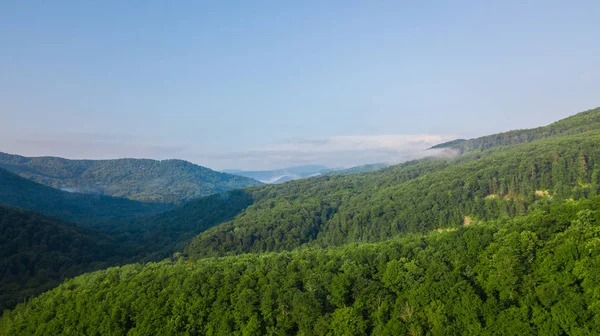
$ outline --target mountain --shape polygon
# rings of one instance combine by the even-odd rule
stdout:
[[[361,174],[324,175],[280,184],[251,187],[197,199],[177,208],[114,227],[119,241],[131,241],[145,253],[183,251],[162,262],[123,266],[82,275],[6,313],[0,321],[0,334],[233,334],[392,335],[593,334],[600,333],[600,312],[597,308],[600,224],[600,111],[596,108],[543,127],[509,132],[457,142],[444,147],[452,156],[430,151],[432,156]]]
[[[184,243],[205,230],[231,219],[253,203],[252,194],[248,191],[253,188],[247,188],[209,196],[191,201],[180,207],[151,216],[146,216],[114,225],[104,224],[101,228],[103,232],[117,238],[123,246],[133,249],[133,255],[144,261],[156,260],[167,257],[184,247]]]
[[[119,247],[111,238],[98,232],[56,219],[32,212],[1,205],[0,207],[0,310],[14,306],[19,302],[39,294],[56,286],[64,279],[78,275],[84,272],[113,265],[111,259],[118,258]]]
[[[376,163],[347,168],[329,168],[325,166],[315,165],[300,166],[268,171],[253,171],[231,170],[226,170],[223,172],[244,176],[258,180],[263,183],[270,184],[279,184],[299,179],[325,175],[330,175],[353,174],[374,171],[390,166],[390,164],[382,163]]]
[[[391,164],[383,163],[376,163],[374,164],[370,164],[352,167],[350,168],[336,170],[329,173],[330,175],[351,174],[355,174],[368,172],[380,170],[385,168],[391,166]]]
[[[457,139],[450,141],[433,146],[429,149],[435,149],[452,148],[458,146],[464,142],[468,140],[465,139]]]
[[[336,170],[320,165],[305,165],[274,170],[256,171],[230,170],[225,170],[222,172],[243,176],[257,180],[263,183],[272,184],[277,184],[294,180],[321,175]]]
[[[197,257],[290,250],[302,246],[325,247],[354,242],[376,242],[408,232],[421,232],[434,229],[460,226],[470,218],[485,219],[526,214],[531,206],[539,200],[548,198],[563,199],[586,197],[598,193],[600,182],[600,149],[597,145],[600,141],[600,108],[562,120],[547,127],[519,131],[523,139],[532,139],[538,134],[547,134],[535,141],[522,141],[514,145],[490,146],[488,150],[465,152],[457,158],[441,159],[434,158],[412,161],[370,173],[356,175],[324,176],[256,189],[251,192],[254,203],[231,220],[211,228],[192,240],[186,251],[189,255]],[[471,142],[502,137],[488,136]],[[548,129],[561,130],[547,133]]]
[[[126,199],[105,196],[75,193],[58,190],[29,180],[12,173],[0,167],[0,204],[8,205],[38,212],[65,220],[85,225],[97,225],[109,221],[126,221],[137,217],[155,214],[172,208],[172,205],[156,203],[144,203]]]
[[[60,191],[23,178],[0,168],[0,267],[5,273],[0,281],[0,309],[11,308],[18,302],[39,294],[57,285],[66,278],[75,276],[85,272],[129,262],[161,260],[181,248],[183,242],[206,229],[231,218],[249,203],[243,190],[234,190],[225,195],[218,194],[198,199],[193,203],[197,207],[183,206],[174,213],[166,211],[174,206],[155,203],[142,203],[125,199]],[[14,208],[3,204],[34,210],[59,217],[64,220],[45,216],[31,211]],[[70,223],[63,220],[74,221],[83,226]]]
[[[26,157],[0,153],[0,167],[42,184],[67,191],[96,194],[126,198],[137,201],[161,203],[182,203],[191,199],[225,191],[250,186],[261,185],[258,181],[245,177],[222,173],[181,160],[120,159],[112,160],[72,160],[54,157]]]
[[[542,140],[503,149],[465,155],[456,159],[435,159],[414,161],[371,173],[356,175],[326,176],[274,186],[254,195],[255,202],[232,220],[205,231],[192,241],[187,251],[191,255],[199,257],[242,253],[290,250],[305,245],[316,247],[334,246],[352,242],[371,242],[384,240],[408,232],[421,232],[434,229],[460,226],[469,218],[486,219],[523,214],[540,198],[574,199],[598,193],[600,183],[600,149],[597,145],[600,141],[600,130],[582,134]]]
[[[0,333],[7,335],[93,334],[186,335],[469,335],[592,335],[600,333],[600,312],[597,308],[597,294],[600,290],[600,268],[598,246],[600,239],[600,197],[588,200],[543,206],[526,217],[477,223],[444,231],[410,235],[374,244],[354,244],[328,249],[309,249],[260,255],[255,254],[191,261],[183,258],[144,265],[136,264],[94,272],[73,279],[4,315],[0,321]]]

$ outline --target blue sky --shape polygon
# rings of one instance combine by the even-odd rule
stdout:
[[[76,158],[113,158],[122,157],[181,158],[213,168],[269,169],[301,164],[323,164],[336,167],[383,161],[396,161],[435,142],[545,124],[577,112],[600,106],[600,1],[450,1],[409,3],[400,1],[186,1],[170,2],[140,1],[5,1],[0,1],[0,151],[29,155],[52,155]]]

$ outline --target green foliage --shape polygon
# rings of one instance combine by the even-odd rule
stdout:
[[[98,232],[34,213],[12,210],[12,215],[8,217],[6,208],[1,206],[0,215],[5,215],[0,222],[0,229],[5,230],[0,236],[6,271],[0,283],[0,309],[13,306],[18,302],[54,287],[64,279],[95,269],[141,260],[160,260],[183,248],[182,243],[206,229],[233,217],[253,201],[243,190],[201,198],[182,207],[176,212],[160,212],[172,206],[153,203],[142,203],[125,199],[65,192],[42,185],[18,176],[0,168],[0,203],[30,209],[93,228]]]
[[[168,256],[177,250],[183,249],[183,244],[198,234],[214,226],[231,219],[253,203],[252,194],[245,190],[235,190],[225,193],[217,194],[192,201],[178,208],[148,217],[144,217],[124,223],[123,222],[105,223],[99,228],[101,231],[114,237],[120,241],[122,245],[135,249],[135,255],[144,260],[154,260]]]
[[[0,333],[11,335],[84,334],[185,335],[366,335],[488,335],[543,334],[572,335],[600,333],[600,313],[597,296],[600,291],[600,197],[589,200],[544,205],[526,216],[479,223],[452,231],[410,235],[374,244],[356,244],[326,249],[302,249],[298,251],[193,260],[183,258],[142,265],[136,264],[99,271],[75,278],[4,315],[0,322]]]
[[[115,242],[103,234],[31,212],[5,206],[0,207],[0,309],[9,308],[15,305],[21,300],[32,297],[52,288],[66,278],[75,276],[87,271],[109,266],[114,259],[118,258],[119,248]]]
[[[31,158],[0,153],[0,167],[37,182],[51,187],[84,193],[88,193],[127,198],[139,201],[161,203],[181,203],[194,198],[222,192],[228,190],[260,185],[258,181],[245,177],[222,173],[181,160],[120,159],[116,160],[71,160],[53,157],[39,157]]]
[[[7,172],[4,176],[0,170],[0,201],[17,200],[16,204],[35,208],[70,219],[74,218],[93,226],[99,232],[29,211],[19,210],[0,205],[0,269],[5,271],[0,282],[0,309],[12,307],[18,302],[56,286],[64,279],[89,271],[133,261],[160,260],[183,248],[182,243],[206,229],[233,217],[253,201],[242,189],[225,194],[218,194],[193,201],[174,212],[167,211],[154,216],[145,216],[138,219],[127,216],[127,207],[120,209],[114,203],[128,204],[137,202],[128,200],[94,196],[70,194],[37,184]],[[18,181],[14,185],[6,181]],[[94,202],[85,203],[92,197]],[[158,204],[148,205],[155,208]]]
[[[370,164],[353,167],[346,169],[338,170],[328,173],[328,175],[354,174],[375,171],[380,170],[384,168],[388,167],[391,165],[384,163],[377,163],[373,164]]]
[[[155,203],[143,203],[126,199],[103,196],[67,192],[48,187],[26,179],[0,168],[0,203],[38,212],[51,216],[89,226],[94,225],[100,225],[108,221],[125,221],[140,216],[152,215],[170,209],[171,205]]]

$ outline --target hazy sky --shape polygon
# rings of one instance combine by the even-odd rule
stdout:
[[[122,157],[181,158],[213,168],[267,169],[307,163],[340,166],[396,160],[423,147],[457,137],[471,137],[511,129],[538,126],[600,105],[600,1],[243,1],[4,1],[0,2],[0,151],[29,155],[51,155],[75,158],[113,158]]]

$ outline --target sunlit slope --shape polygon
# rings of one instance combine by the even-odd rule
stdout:
[[[473,151],[480,151],[499,146],[508,146],[531,142],[540,139],[569,135],[578,134],[600,129],[600,107],[579,113],[548,125],[536,128],[530,129],[515,130],[467,140],[460,139],[437,145],[432,148],[453,148],[458,149],[464,152]]]

